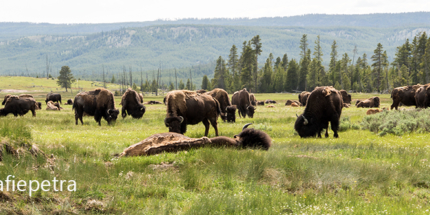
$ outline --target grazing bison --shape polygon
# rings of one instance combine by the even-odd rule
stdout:
[[[211,91],[204,93],[211,96],[217,100],[219,102],[221,110],[221,119],[224,121],[226,121],[226,108],[229,106],[231,106],[231,104],[229,100],[228,93],[224,90],[220,88],[216,88]]]
[[[232,105],[236,105],[238,108],[238,112],[240,117],[242,117],[246,118],[246,114],[247,115],[252,119],[256,109],[255,107],[251,105],[249,97],[249,93],[247,92],[245,88],[240,91],[235,92],[232,97]]]
[[[165,133],[155,134],[143,140],[142,141],[127,148],[118,157],[131,156],[146,156],[168,152],[175,152],[203,147],[204,146],[216,146],[214,147],[224,146],[238,148],[257,148],[267,150],[271,147],[271,137],[263,131],[247,128],[248,124],[244,126],[242,131],[233,138],[222,136],[210,138],[205,137],[199,138],[190,138],[181,134],[169,132],[170,133]]]
[[[202,94],[207,92],[207,90],[201,89],[199,90],[197,90],[196,93]]]
[[[65,105],[73,105],[73,100],[72,99],[68,99]]]
[[[144,103],[145,104],[151,104],[149,105],[156,104],[163,104],[161,102],[157,101],[149,101]]]
[[[426,84],[417,89],[415,94],[416,106],[419,108],[426,108],[430,106],[430,100],[429,96],[430,92],[430,85],[428,84]]]
[[[61,99],[61,95],[57,93],[48,93],[46,96],[46,97],[45,101],[47,105],[48,101],[59,102],[62,104]]]
[[[410,86],[398,87],[392,90],[391,97],[393,100],[393,102],[391,106],[391,110],[395,108],[397,110],[400,103],[401,103],[406,106],[417,106],[415,98],[415,94],[416,90],[420,88],[423,85],[412,85],[414,86]]]
[[[9,96],[5,103],[5,107],[1,109],[0,110],[0,116],[5,116],[11,113],[16,117],[16,116],[20,115],[20,116],[24,115],[29,111],[31,111],[34,118],[36,115],[36,111],[35,113],[36,108],[36,104],[35,100],[30,99],[20,98],[17,96]]]
[[[115,105],[114,98],[113,94],[109,91],[105,89],[98,88],[93,91],[79,93],[75,96],[72,109],[76,110],[75,111],[75,116],[76,126],[78,123],[78,118],[81,122],[83,124],[82,118],[84,113],[91,116],[94,116],[95,121],[100,125],[102,116],[109,124],[113,121],[117,121],[116,120],[120,110],[115,109]]]
[[[285,104],[285,106],[288,106],[293,104],[293,103],[299,106],[301,105],[301,103],[297,101],[291,100],[287,100]]]
[[[250,98],[250,102],[252,106],[256,106],[256,103],[257,101],[254,94],[252,93],[249,94]]]
[[[18,96],[18,98],[23,99],[34,100],[32,101],[36,102],[36,110],[38,110],[42,108],[41,103],[36,101],[35,100],[33,96],[28,94],[22,94]],[[8,98],[12,96],[12,95],[9,94],[5,96],[3,101],[2,104],[3,105],[5,105],[7,101]],[[14,97],[16,97],[15,95]]]
[[[231,105],[233,106],[229,106],[226,108],[227,112],[226,116],[227,120],[227,122],[235,122],[236,116],[235,112],[236,113],[237,106],[235,105]]]
[[[371,97],[371,98],[364,100],[358,103],[357,106],[358,107],[366,108],[379,107],[380,103],[380,98],[378,97]]]
[[[264,106],[265,105],[264,101],[257,101],[257,105],[260,105]]]
[[[351,95],[346,92],[348,91],[342,90],[339,91],[342,96],[343,102],[343,103],[347,103],[350,104],[352,100],[351,99]]]
[[[176,90],[174,91],[170,91],[166,96],[167,113],[164,121],[165,125],[169,128],[169,132],[174,132],[183,134],[186,132],[186,128],[188,124],[194,125],[203,122],[205,129],[205,136],[207,136],[209,131],[209,123],[213,126],[215,130],[216,136],[218,136],[217,119],[221,112],[220,105],[218,101],[211,96],[206,94],[198,94],[194,91],[182,90]]]
[[[298,96],[299,101],[301,104],[301,106],[306,106],[307,102],[307,99],[310,94],[312,93],[310,92],[305,91],[301,92]]]
[[[321,133],[322,129],[326,129],[325,137],[328,137],[328,123],[331,122],[331,127],[334,133],[334,137],[338,138],[339,119],[341,115],[343,105],[342,96],[337,90],[332,87],[316,87],[311,93],[308,98],[306,107],[303,114],[299,115],[297,119],[294,127],[300,136],[301,137],[315,137],[318,133],[318,137],[321,137]]]
[[[141,101],[139,94],[135,91],[130,88],[129,87],[123,95],[121,101],[122,108],[121,113],[121,114],[124,119],[127,115],[131,115],[134,118],[138,119],[142,117],[145,112],[146,108],[140,101]]]

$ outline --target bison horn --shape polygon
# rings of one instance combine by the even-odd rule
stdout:
[[[181,116],[179,116],[180,120],[180,122],[181,124],[184,120],[185,119]]]
[[[296,117],[298,118],[299,117],[296,113]]]
[[[307,125],[308,124],[308,120],[306,119],[304,115],[302,115],[303,119],[304,119],[304,123],[302,124]]]
[[[252,124],[253,123],[249,123],[245,125],[244,126],[242,130],[246,129],[248,126]]]
[[[143,106],[140,110],[142,111],[144,109]]]

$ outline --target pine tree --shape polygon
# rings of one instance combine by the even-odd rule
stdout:
[[[430,38],[429,38],[426,44],[425,54],[424,54],[421,65],[420,65],[423,69],[423,73],[424,73],[426,78],[424,83],[429,83],[430,81]]]
[[[182,80],[182,78],[179,83],[179,86],[178,86],[180,90],[186,89],[185,88],[185,86]]]
[[[377,47],[374,51],[374,55],[371,57],[373,62],[372,66],[373,68],[374,86],[379,93],[381,90],[381,84],[383,77],[383,68],[384,64],[383,53],[383,47],[381,43],[379,43],[378,42]]]
[[[186,85],[186,89],[188,90],[192,90],[192,88],[191,84],[190,79],[187,79]]]
[[[236,91],[240,89],[240,81],[238,73],[239,60],[238,58],[237,49],[235,45],[234,44],[230,50],[230,54],[229,57],[228,64],[227,64],[231,73],[232,79],[232,83],[229,85],[231,86],[230,89],[232,91]]]
[[[320,43],[320,34],[319,36],[318,34],[317,39],[315,42],[314,52],[313,54],[317,60],[318,61],[322,62],[323,60],[322,58],[323,54],[322,49]]]
[[[299,76],[299,82],[298,89],[304,91],[304,90],[308,90],[307,83],[307,79],[306,81],[308,71],[308,67],[310,62],[310,49],[308,49],[305,56],[301,59],[300,63]]]
[[[285,90],[288,92],[292,92],[292,91],[297,89],[298,75],[297,77],[298,69],[298,65],[294,59],[292,59],[289,63],[287,73],[285,85]]]
[[[114,84],[116,81],[115,77],[116,76],[112,75],[111,83]]]
[[[277,57],[275,62],[274,67],[275,68],[281,65],[282,62],[280,57]]]
[[[336,70],[337,56],[337,52],[336,47],[337,49],[336,41],[334,40],[332,45],[331,48],[331,53],[330,55],[331,57],[329,65],[329,80],[331,83],[331,85],[335,85],[336,81]]]
[[[285,72],[286,70],[287,72],[288,62],[289,64],[288,59],[288,58],[287,54],[284,54],[284,55],[282,59],[282,66]]]
[[[251,46],[250,42],[248,42],[248,44],[244,47],[244,51],[241,56],[242,64],[242,69],[240,75],[240,79],[242,86],[239,88],[244,88],[251,89],[254,87],[253,84],[253,76],[254,67],[255,63],[254,62],[256,59],[254,53],[254,51]]]
[[[212,86],[215,88],[218,88],[227,89],[226,86],[227,72],[228,72],[226,68],[225,61],[220,55],[216,63],[216,67],[214,73],[214,77],[211,82],[212,82]]]
[[[400,82],[399,80],[400,85],[398,86],[406,86],[410,84],[410,78],[407,66],[404,64],[403,64],[400,69],[399,72],[399,76]]]
[[[169,89],[169,91],[171,91],[175,89],[173,84],[174,83],[170,82]]]
[[[209,90],[208,86],[209,82],[207,75],[204,75],[202,81],[201,89],[208,90]]]
[[[280,92],[284,91],[284,85],[285,75],[286,77],[285,72],[282,66],[280,64],[279,66],[275,68],[275,72],[272,75],[272,83],[271,81],[273,88],[272,86],[273,90],[272,92]]]
[[[66,93],[68,88],[71,88],[72,83],[75,81],[75,78],[74,78],[72,73],[69,67],[67,66],[63,66],[59,72],[60,74],[58,77],[57,84],[63,88],[67,89],[66,90]]]
[[[260,42],[261,40],[258,34],[251,39],[251,43],[254,47],[254,52],[255,56],[253,72],[252,74],[254,82],[254,92],[257,93],[258,91],[258,56],[261,55],[262,51],[262,43]]]
[[[347,90],[345,86],[351,86],[350,82],[350,78],[348,77],[351,77],[349,70],[348,65],[351,61],[351,60],[346,52],[342,56],[341,64],[340,77],[340,84],[342,88],[343,89]],[[346,77],[347,77],[347,79],[343,78]],[[350,83],[345,83],[348,82]]]
[[[261,83],[260,92],[266,92],[264,93],[272,92],[272,87],[271,82],[273,70],[272,67],[272,63],[270,57],[267,59],[263,69],[263,75],[261,79]]]

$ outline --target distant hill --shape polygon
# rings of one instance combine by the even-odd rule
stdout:
[[[430,23],[430,12],[412,12],[410,13],[400,13],[390,14],[386,13],[376,14],[354,15],[338,15],[312,14],[299,16],[262,18],[253,19],[245,18],[229,19],[225,18],[203,19],[158,20],[157,21],[137,22],[100,24],[63,24],[33,23],[0,23],[0,40],[12,39],[32,35],[76,35],[89,34],[117,30],[122,28],[141,27],[160,25],[211,25],[234,26],[267,26],[310,27],[380,27],[385,28],[415,25],[426,25]]]

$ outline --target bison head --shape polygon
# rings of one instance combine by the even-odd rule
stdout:
[[[251,118],[253,118],[254,112],[255,114],[256,107],[249,105],[251,106],[249,106],[245,109],[247,109],[247,115]]]
[[[136,111],[133,112],[132,115],[133,118],[141,118],[144,114],[146,110],[145,106],[141,105],[143,106],[141,107]]]
[[[108,117],[107,120],[109,125],[111,122],[112,121],[116,122],[114,121],[116,121],[119,114],[119,110],[115,109],[110,109],[106,112],[108,113]]]
[[[226,114],[227,122],[235,122],[235,117],[236,119],[235,113],[237,108],[236,105],[231,105],[233,106],[229,106],[226,108],[227,116]]]
[[[248,128],[247,127],[253,123],[247,123],[243,128],[242,132],[237,135],[234,136],[234,137],[238,143],[238,147],[247,148],[261,148],[267,150],[268,150],[271,145],[271,139],[269,135],[262,131]]]
[[[294,126],[295,129],[301,137],[315,137],[318,131],[318,124],[314,118],[315,117],[310,116],[306,116],[306,117],[302,114],[299,116],[297,116],[297,119]]]
[[[186,126],[182,125],[184,119],[182,116],[177,116],[179,117],[166,117],[164,121],[165,125],[165,126],[169,128],[169,132],[181,133],[181,134],[185,133],[184,127]]]

